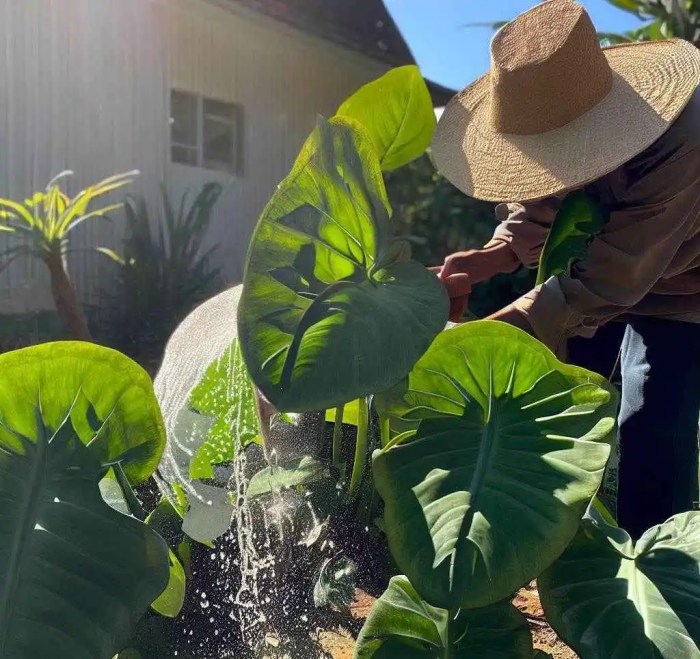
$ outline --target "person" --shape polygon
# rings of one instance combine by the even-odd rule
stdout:
[[[491,42],[491,70],[452,99],[439,121],[432,148],[436,167],[465,194],[495,203],[498,223],[493,238],[484,248],[451,254],[437,270],[450,296],[452,321],[462,316],[472,286],[498,273],[512,272],[522,264],[534,268],[561,200],[572,190],[584,189],[602,209],[605,227],[588,245],[586,257],[573,265],[569,273],[553,277],[490,317],[522,328],[560,355],[568,345],[568,360],[609,377],[619,356],[622,384],[619,423],[620,453],[617,508],[618,521],[634,538],[677,513],[693,509],[698,498],[698,422],[700,407],[700,78],[700,51],[684,40],[667,40],[602,48],[586,9],[572,0],[549,0],[527,11],[499,30]]]

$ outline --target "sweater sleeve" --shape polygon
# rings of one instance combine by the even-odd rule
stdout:
[[[493,236],[493,241],[507,243],[523,265],[528,268],[537,268],[541,252],[559,205],[558,200],[552,198],[535,203],[528,204],[510,203],[499,204],[495,209],[496,217],[499,222]]]
[[[637,169],[630,171],[631,184],[627,189],[622,200],[610,214],[603,232],[591,242],[585,259],[575,264],[570,275],[553,277],[515,302],[516,308],[526,316],[536,335],[555,351],[567,337],[576,335],[589,336],[602,324],[637,304],[657,282],[670,273],[671,263],[682,245],[696,233],[700,211],[700,147],[674,152],[650,168],[641,160]]]

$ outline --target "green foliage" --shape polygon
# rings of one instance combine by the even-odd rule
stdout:
[[[359,399],[348,403],[343,406],[343,410],[342,423],[357,426],[358,424],[359,409],[360,403]],[[326,411],[326,421],[330,423],[335,423],[337,410],[334,408]]]
[[[243,361],[238,340],[234,340],[231,346],[220,359],[209,366],[203,378],[190,394],[190,406],[196,412],[214,420],[203,443],[198,447],[190,462],[189,471],[190,479],[208,479],[214,477],[213,466],[234,460],[237,447],[244,448],[252,442],[260,442],[260,422],[257,414],[254,390]]]
[[[411,65],[393,69],[380,78],[364,86],[344,102],[338,110],[337,116],[350,118],[362,124],[372,141],[383,171],[391,171],[409,163],[422,155],[429,146],[436,126],[436,121],[429,90],[417,66]]]
[[[608,3],[622,10],[632,14],[645,23],[639,27],[624,33],[599,32],[598,36],[602,45],[606,46],[617,45],[640,41],[652,41],[679,38],[687,40],[697,46],[700,46],[700,0],[607,0]],[[488,27],[494,30],[500,29],[507,21],[472,24],[466,27]]]
[[[62,659],[111,657],[124,646],[141,615],[165,588],[168,578],[167,547],[159,535],[138,520],[114,510],[102,498],[99,485],[111,465],[128,470],[133,480],[141,480],[151,474],[162,451],[163,427],[153,393],[141,369],[125,357],[95,345],[63,343],[30,348],[0,356],[0,578],[0,655],[21,659],[39,657]]]
[[[8,199],[0,199],[0,233],[8,234],[13,239],[7,249],[0,254],[0,272],[19,256],[28,256],[40,259],[47,267],[51,281],[51,290],[58,315],[74,339],[85,341],[92,340],[84,313],[68,272],[67,255],[70,251],[70,236],[75,229],[86,221],[103,218],[110,212],[122,207],[120,203],[108,205],[97,209],[89,209],[94,200],[120,190],[131,182],[137,171],[111,177],[85,189],[72,199],[60,190],[59,182],[73,173],[66,170],[48,184],[46,191],[37,193],[22,204]],[[104,253],[111,253],[107,248],[97,248]]]
[[[32,438],[36,431],[35,407],[40,404],[42,417],[48,428],[55,432],[68,414],[80,440],[89,447],[90,452],[105,469],[114,464],[120,464],[133,485],[148,479],[158,465],[165,443],[165,430],[149,376],[139,366],[116,351],[83,342],[58,342],[28,348],[0,355],[0,409],[6,410],[5,424],[11,422],[13,431]]]
[[[517,609],[507,601],[483,609],[461,610],[455,615],[444,609],[434,607],[424,601],[405,576],[395,576],[391,581],[387,589],[374,605],[358,639],[353,659],[442,659],[446,657],[453,659],[533,659],[534,650],[527,622]]]
[[[65,334],[59,318],[55,311],[49,310],[22,314],[0,314],[0,353],[27,347],[41,343],[59,340],[65,338]]]
[[[254,498],[266,494],[278,492],[287,489],[299,487],[330,478],[330,470],[326,465],[311,456],[305,456],[280,465],[271,465],[256,473],[250,480],[246,493],[246,498]]]
[[[604,33],[600,36],[605,43],[614,44],[625,43],[633,41],[649,41],[676,38],[684,39],[696,45],[700,45],[700,2],[696,0],[606,0],[611,4],[638,17],[645,24],[624,34]]]
[[[389,210],[378,160],[371,143],[354,126],[339,118],[328,122],[320,121],[290,175],[280,186],[262,216],[250,247],[239,314],[239,333],[246,363],[254,381],[274,407],[287,412],[328,409],[390,386],[403,377],[447,321],[447,297],[436,277],[408,257],[402,245],[389,240]]]
[[[529,582],[554,561],[576,534],[580,519],[600,485],[610,450],[608,443],[615,428],[616,394],[603,378],[582,369],[559,362],[544,346],[517,328],[491,321],[476,321],[442,333],[410,372],[407,382],[389,394],[386,410],[390,416],[419,424],[416,430],[404,432],[383,450],[375,452],[373,469],[377,488],[385,503],[385,525],[391,551],[399,566],[422,596],[434,605],[452,609],[492,605]]]
[[[386,185],[388,197],[394,210],[392,223],[395,234],[411,244],[413,258],[427,266],[440,265],[449,254],[465,249],[483,246],[491,237],[496,225],[494,204],[473,199],[463,194],[443,177],[435,168],[427,153],[413,162],[386,175]]]
[[[167,586],[161,594],[151,605],[152,609],[161,615],[170,618],[176,618],[181,611],[184,603],[186,591],[186,573],[180,558],[172,546],[179,547],[183,538],[182,527],[182,518],[176,510],[167,499],[163,498],[154,510],[145,520],[147,525],[155,530],[169,545],[169,577]]]
[[[186,586],[186,577],[184,569],[173,549],[168,549],[169,571],[169,576],[167,585],[161,594],[151,605],[154,610],[165,617],[174,618],[178,616],[182,609],[184,603]]]
[[[68,251],[70,234],[79,226],[89,220],[102,219],[108,214],[121,208],[122,204],[111,204],[95,209],[90,208],[92,203],[99,198],[120,190],[131,183],[138,172],[134,171],[110,177],[85,189],[72,198],[65,194],[60,187],[61,182],[74,173],[70,171],[64,171],[49,182],[45,191],[36,193],[22,203],[7,199],[0,199],[0,232],[10,233],[17,238],[17,242],[1,255],[7,259],[0,265],[0,269],[7,266],[11,260],[23,254],[43,259],[47,253],[57,250],[64,254]]]
[[[574,261],[585,258],[588,245],[594,236],[602,231],[605,221],[600,209],[596,203],[584,191],[575,191],[565,197],[552,225],[541,254],[536,284],[542,284],[550,277],[564,273],[568,274]]]
[[[160,352],[170,334],[187,313],[219,288],[221,273],[211,262],[217,246],[203,250],[203,245],[213,219],[213,211],[222,193],[222,186],[217,183],[209,183],[203,187],[189,204],[190,193],[185,191],[176,207],[172,203],[166,190],[162,189],[162,207],[156,219],[152,218],[144,198],[128,198],[125,207],[127,230],[122,257],[113,252],[108,253],[119,265],[116,295],[108,296],[110,307],[114,312],[107,329],[109,343],[131,353]]]
[[[237,452],[253,443],[260,443],[260,422],[257,411],[254,388],[242,359],[238,340],[234,339],[220,357],[207,366],[200,380],[190,391],[171,431],[165,468],[161,467],[161,475],[168,483],[169,499],[183,517],[183,530],[190,537],[198,542],[209,544],[228,530],[234,506],[229,499],[228,484],[231,464]]]
[[[398,238],[410,244],[413,258],[426,266],[440,265],[448,255],[461,250],[481,247],[491,239],[496,225],[494,204],[473,199],[463,194],[443,177],[435,168],[427,153],[411,163],[386,175],[387,194],[394,211],[391,228]],[[501,309],[531,289],[534,284],[534,271],[522,268],[512,274],[497,276],[490,280],[476,285],[469,299],[469,311],[473,317],[481,318]]]
[[[547,618],[560,636],[584,659],[606,659],[616,656],[662,659],[699,657],[700,625],[700,512],[690,512],[675,516],[665,523],[651,529],[635,544],[624,530],[609,525],[595,513],[585,520],[576,539],[557,562],[540,577],[539,588]]]

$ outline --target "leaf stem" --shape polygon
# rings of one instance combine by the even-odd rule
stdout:
[[[447,631],[445,641],[445,646],[443,659],[452,659],[456,656],[455,652],[456,648],[457,638],[455,638],[455,625],[454,623],[459,613],[459,610],[448,610]]]
[[[349,488],[349,498],[354,499],[358,492],[361,484],[366,462],[366,457],[368,436],[369,416],[369,400],[366,398],[361,398],[358,403],[358,422],[354,461],[353,466],[352,475]]]
[[[121,489],[130,512],[135,517],[141,521],[146,521],[147,515],[130,484],[122,468],[121,464],[118,463],[113,465],[115,477]]]
[[[334,431],[333,432],[332,457],[332,463],[335,468],[340,469],[342,458],[341,454],[343,434],[343,419],[345,404],[343,404],[336,408]]]
[[[380,419],[380,444],[381,448],[385,448],[389,443],[391,439],[390,422],[389,416],[388,417]]]

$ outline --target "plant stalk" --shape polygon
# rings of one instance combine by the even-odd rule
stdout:
[[[336,409],[332,449],[332,463],[335,468],[340,469],[342,462],[342,456],[343,422],[343,418],[345,406],[344,404],[336,408]]]
[[[68,274],[67,265],[63,256],[58,248],[52,248],[43,258],[50,274],[52,294],[58,315],[74,339],[82,341],[92,341],[92,339],[82,307],[78,299],[77,294]]]
[[[459,613],[459,609],[455,610],[449,610],[448,615],[447,632],[445,642],[445,651],[442,659],[452,659],[456,656],[455,651],[457,640],[455,633],[456,631],[454,621]]]
[[[390,425],[390,421],[388,417],[380,419],[380,444],[381,448],[385,448],[389,443],[391,439]]]
[[[354,460],[352,474],[349,489],[349,498],[354,499],[357,495],[361,484],[365,469],[368,437],[369,417],[369,400],[366,398],[360,398],[358,406],[358,421]]]
[[[122,468],[121,464],[118,463],[113,466],[115,477],[121,489],[128,507],[132,515],[141,521],[146,521],[147,514],[132,488]]]

